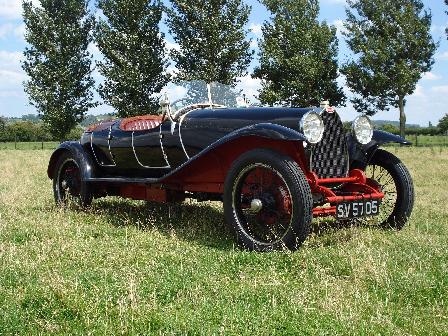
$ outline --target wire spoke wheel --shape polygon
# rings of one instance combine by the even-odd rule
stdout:
[[[403,163],[396,157],[392,154],[379,148],[375,153],[370,163],[365,170],[366,176],[379,186],[379,190],[385,194],[380,207],[380,214],[376,217],[357,220],[364,224],[372,224],[379,225],[384,228],[401,229],[408,220],[412,212],[414,201],[414,190],[412,178],[409,172]]]
[[[365,171],[366,177],[376,182],[378,185],[381,192],[384,193],[384,197],[381,203],[379,215],[375,217],[371,218],[364,219],[364,222],[370,223],[373,222],[376,224],[386,222],[389,218],[393,214],[395,206],[397,202],[397,195],[398,197],[397,188],[394,179],[390,172],[385,168],[378,165],[369,165]]]
[[[233,197],[234,207],[242,225],[244,231],[260,244],[276,244],[282,241],[282,240],[289,230],[291,225],[293,206],[291,194],[285,181],[280,174],[274,168],[261,164],[255,164],[247,167],[241,172],[235,181],[233,191]]]
[[[299,165],[289,157],[275,151],[267,149],[256,149],[243,154],[234,162],[229,171],[224,184],[224,213],[228,224],[235,233],[239,245],[245,249],[263,252],[284,249],[297,250],[306,239],[309,233],[312,219],[312,199],[310,187]]]

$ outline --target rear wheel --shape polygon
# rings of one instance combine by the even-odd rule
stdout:
[[[375,153],[371,161],[366,169],[366,176],[377,183],[385,196],[382,202],[380,215],[376,219],[377,223],[386,228],[390,228],[399,230],[403,228],[410,216],[412,212],[414,201],[414,190],[412,178],[406,166],[394,155],[382,149],[378,149]]]
[[[82,175],[81,166],[71,154],[70,152],[66,152],[61,155],[56,164],[55,169],[56,173],[53,179],[53,188],[55,201],[59,205],[66,206],[72,204],[78,207],[86,207],[90,205],[92,201],[92,191],[90,186],[82,180]]]
[[[312,219],[312,200],[310,187],[301,169],[292,159],[279,153],[268,150],[254,150],[242,155],[232,166],[225,181],[224,202],[224,209],[226,220],[235,233],[240,246],[248,250],[265,251],[284,248],[296,250],[308,236]]]

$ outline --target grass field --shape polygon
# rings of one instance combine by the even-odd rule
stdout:
[[[10,142],[0,142],[0,150],[14,149],[21,150],[40,150],[44,149],[51,150],[56,148],[60,144],[57,142],[16,142],[18,143]]]
[[[421,135],[416,136],[407,136],[406,138],[407,140],[412,142],[414,146],[424,146],[422,147],[429,146],[448,146],[448,136],[435,136]]]
[[[10,142],[0,142],[0,150],[9,150],[13,149],[22,150],[39,150],[43,149],[50,150],[56,149],[59,144],[58,142],[16,142],[18,143]],[[412,142],[414,146],[423,147],[448,147],[448,136],[428,136],[420,135],[416,137],[414,136],[407,136],[407,140]],[[397,144],[390,144],[387,146],[395,147],[400,146]]]
[[[46,176],[46,165],[51,151],[0,151],[0,334],[42,335],[51,334],[151,334],[256,335],[295,334],[446,335],[448,330],[448,148],[389,148],[408,164],[415,179],[416,191],[416,205],[409,225],[399,233],[372,228],[358,227],[335,228],[328,224],[315,224],[310,238],[298,252],[248,253],[234,247],[232,236],[224,224],[220,204],[189,202],[177,208],[111,198],[95,201],[92,209],[86,212],[57,209],[53,204],[51,183]]]

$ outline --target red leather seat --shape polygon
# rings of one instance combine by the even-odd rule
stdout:
[[[135,131],[148,130],[153,129],[159,126],[163,121],[163,116],[146,115],[148,116],[140,116],[128,118],[122,120],[120,125],[120,129],[127,131]]]

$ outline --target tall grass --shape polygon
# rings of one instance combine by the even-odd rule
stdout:
[[[189,334],[262,335],[285,334],[391,334],[442,335],[448,331],[448,247],[448,150],[436,148],[389,148],[404,160],[414,176],[417,196],[415,210],[408,226],[401,233],[362,227],[338,227],[327,224],[315,224],[310,238],[298,252],[252,253],[242,251],[234,247],[232,234],[224,226],[221,204],[188,202],[180,206],[157,205],[111,198],[95,201],[90,211],[60,210],[53,205],[51,182],[45,174],[50,151],[0,151],[0,334]]]

